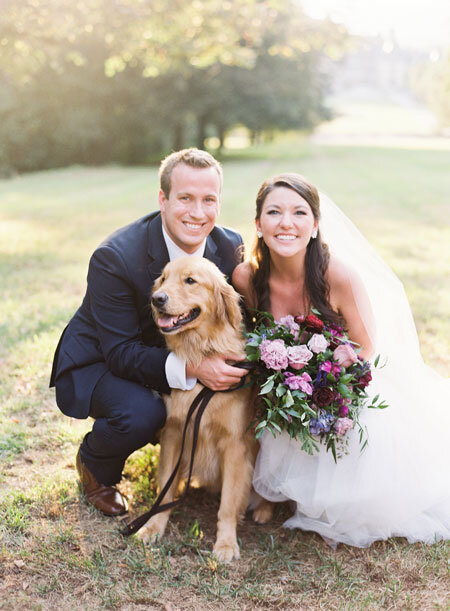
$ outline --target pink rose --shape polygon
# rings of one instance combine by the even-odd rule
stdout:
[[[340,365],[346,368],[358,361],[358,356],[350,344],[342,344],[337,347],[334,351],[333,356],[335,360],[339,362]]]
[[[287,349],[289,364],[292,368],[298,370],[303,368],[313,356],[313,353],[308,349],[306,345],[301,345],[297,346],[288,347]]]
[[[324,352],[328,346],[328,343],[325,337],[321,334],[314,334],[309,341],[308,344],[309,349],[313,352],[316,353]]]
[[[338,436],[343,436],[348,430],[352,429],[354,424],[352,419],[345,417],[341,418],[338,418],[335,423],[335,430]]]
[[[261,359],[265,364],[267,368],[279,371],[288,367],[288,356],[287,349],[283,340],[279,339],[275,340],[263,340],[260,345]]]

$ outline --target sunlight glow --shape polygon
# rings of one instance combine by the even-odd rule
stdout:
[[[450,4],[448,0],[428,0],[424,2],[420,0],[369,0],[300,0],[305,12],[315,18],[322,18],[329,17],[335,22],[344,24],[352,34],[375,36],[380,35],[383,39],[394,40],[402,47],[411,48],[429,49],[450,46]]]

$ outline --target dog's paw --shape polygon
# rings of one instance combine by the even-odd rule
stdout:
[[[273,503],[268,501],[264,500],[259,503],[259,505],[253,510],[253,519],[256,523],[263,524],[267,523],[272,519],[274,510]]]
[[[240,556],[239,547],[236,541],[225,541],[217,541],[214,546],[213,552],[217,559],[222,563],[228,563],[235,559],[239,559]]]
[[[151,520],[146,524],[136,533],[136,537],[144,543],[149,544],[159,539],[163,536],[165,529],[164,525],[159,524]]]

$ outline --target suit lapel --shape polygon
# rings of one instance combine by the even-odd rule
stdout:
[[[152,285],[160,275],[162,270],[169,260],[169,256],[162,232],[162,223],[160,214],[158,214],[150,221],[148,229],[148,252],[149,258],[148,271]]]
[[[217,250],[217,245],[210,234],[207,238],[206,243],[204,257],[215,263],[220,269],[221,267],[222,258],[218,255]]]

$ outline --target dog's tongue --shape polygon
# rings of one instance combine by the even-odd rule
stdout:
[[[159,316],[157,323],[160,328],[167,328],[171,327],[177,322],[178,318],[178,316],[161,316],[160,318]]]

